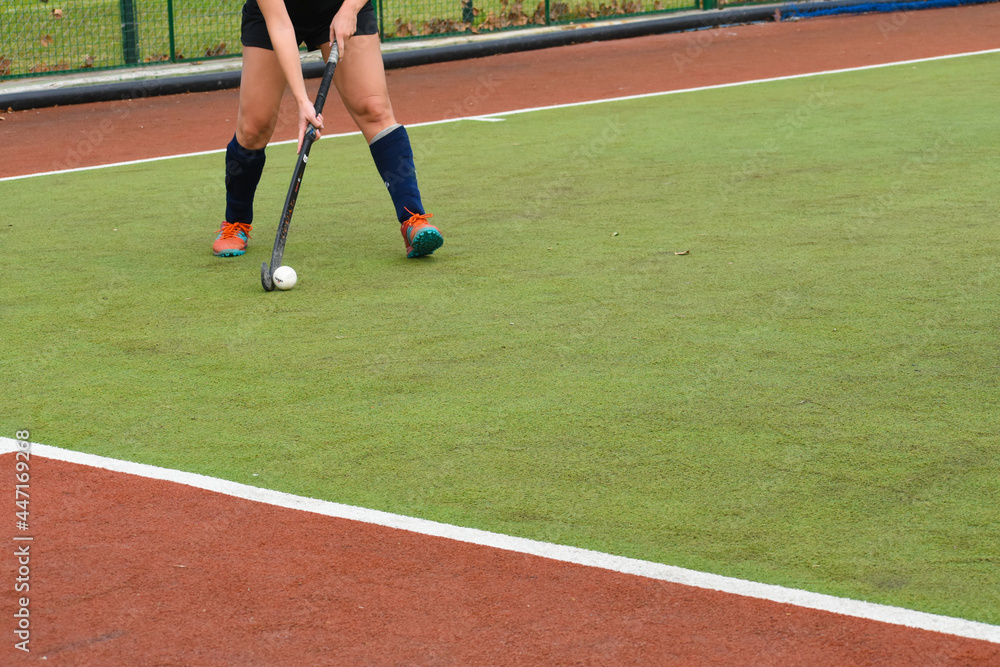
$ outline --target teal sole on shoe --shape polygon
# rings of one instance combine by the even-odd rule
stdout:
[[[444,242],[443,238],[439,231],[432,229],[425,229],[419,233],[412,239],[411,244],[412,250],[408,252],[407,258],[414,258],[429,255],[442,246]]]

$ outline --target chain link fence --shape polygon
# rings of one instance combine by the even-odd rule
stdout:
[[[0,7],[0,80],[53,73],[139,66],[155,63],[193,61],[237,55],[241,49],[239,38],[241,0],[2,0]],[[504,30],[716,6],[716,0],[539,0],[535,2],[504,0],[374,0],[384,40],[403,40],[430,36],[471,35]]]
[[[439,0],[427,2],[416,0],[380,0],[377,4],[381,33],[385,39],[395,39],[462,34],[475,34],[515,28],[534,27],[579,21],[594,20],[676,10],[697,8],[697,0],[542,0],[534,2],[503,0]]]
[[[168,61],[175,62],[225,56],[240,52],[239,31],[241,0],[4,0],[0,6],[0,79],[45,73],[131,66]]]

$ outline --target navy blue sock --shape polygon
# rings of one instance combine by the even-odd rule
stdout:
[[[412,214],[421,214],[425,212],[422,206],[417,180],[413,154],[407,132],[402,125],[383,136],[377,138],[369,147],[376,166],[388,190],[396,211],[398,219],[401,223],[410,218]]]
[[[261,177],[265,161],[265,149],[253,150],[247,149],[240,145],[235,135],[227,147],[226,158],[226,172],[225,181],[227,193],[225,221],[252,224],[253,214],[253,202],[256,189]]]

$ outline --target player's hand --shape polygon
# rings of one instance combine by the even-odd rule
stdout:
[[[357,27],[357,12],[350,9],[346,2],[336,14],[333,19],[330,26],[330,43],[335,43],[338,50],[338,57],[344,58],[347,41],[356,33]]]
[[[319,139],[321,135],[320,131],[323,127],[323,118],[321,114],[316,114],[314,106],[310,101],[306,100],[299,104],[298,152],[301,152],[303,142],[306,133],[310,124],[316,128],[316,139]]]

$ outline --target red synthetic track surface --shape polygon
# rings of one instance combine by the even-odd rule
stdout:
[[[234,499],[182,486],[37,458],[31,464],[31,654],[15,651],[15,542],[0,560],[0,610],[0,662],[46,659],[47,664],[838,664],[1000,664],[1000,645],[954,637],[713,592]],[[399,120],[410,123],[455,116],[840,68],[1000,47],[1000,5],[759,25],[578,46],[390,72],[390,87]],[[233,131],[236,91],[1,114],[2,176],[224,147]],[[352,130],[346,114],[330,104],[327,132]],[[14,480],[13,455],[0,456],[0,479]],[[278,139],[292,138],[291,113],[279,127]]]
[[[566,664],[798,664],[1000,664],[999,645],[726,594],[241,500],[173,483],[140,478],[36,457],[31,460],[32,536],[30,586],[33,658],[47,657],[47,664],[294,664],[421,664],[425,665]],[[12,626],[9,587],[4,589],[2,625]],[[3,479],[13,479],[13,454],[0,457]],[[5,581],[14,582],[13,557],[2,558]],[[10,632],[2,632],[9,642],[0,655],[14,654]]]

